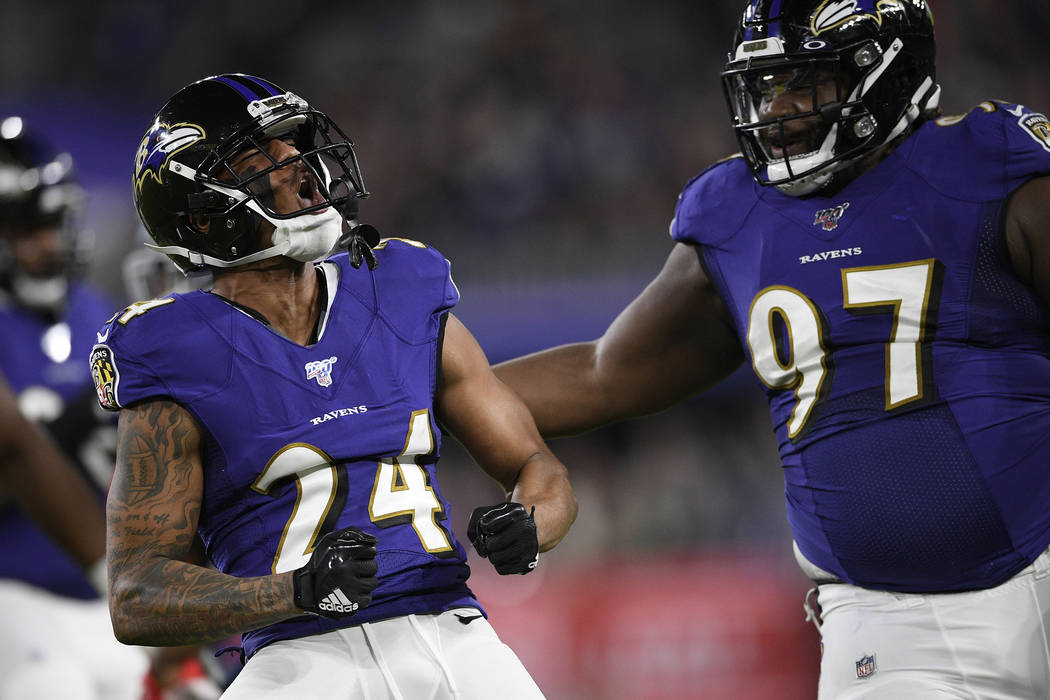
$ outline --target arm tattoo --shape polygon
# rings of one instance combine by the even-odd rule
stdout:
[[[188,432],[183,424],[181,412],[168,411],[164,416],[160,402],[146,404],[145,416],[140,416],[153,431],[129,430],[122,441],[128,466],[128,505],[139,505],[166,495],[163,490],[169,475],[168,466],[177,467],[180,462],[184,462],[187,455],[185,444]]]
[[[117,467],[107,505],[108,537],[108,560],[111,584],[110,607],[115,629],[122,642],[158,646],[191,644],[211,641],[301,614],[292,601],[291,573],[242,579],[184,561],[194,542],[200,509],[203,475],[200,454],[200,431],[189,413],[170,401],[153,401],[126,410],[121,417]]]

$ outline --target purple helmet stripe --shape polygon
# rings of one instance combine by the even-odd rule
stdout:
[[[232,77],[223,75],[211,78],[212,80],[224,84],[238,92],[244,99],[250,102],[254,101],[268,95],[260,95],[250,90],[238,81],[232,79]]]
[[[747,27],[744,33],[743,40],[748,41],[780,35],[780,23],[779,18],[781,11],[782,0],[772,0],[769,5],[767,13],[762,18],[760,24],[766,25],[766,30],[762,36],[756,36],[757,33],[755,28],[758,22],[754,22],[754,18],[757,13],[758,6],[762,4],[762,0],[753,0],[750,9],[750,14],[753,22],[744,25]]]
[[[746,22],[746,16],[745,18],[745,27],[746,27],[743,38],[744,41],[750,41],[754,39],[754,26]],[[752,0],[751,4],[747,12],[752,18],[759,0]]]
[[[238,79],[246,84],[251,84],[256,86],[269,96],[284,94],[284,92],[271,83],[263,79],[247,75],[236,76]]]
[[[769,12],[769,19],[777,18],[777,21],[770,21],[767,36],[780,36],[780,23],[779,19],[781,8],[781,0],[773,0]]]

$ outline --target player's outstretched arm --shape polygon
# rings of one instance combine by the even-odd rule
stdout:
[[[101,562],[105,554],[105,520],[99,501],[86,480],[44,431],[24,418],[8,385],[0,379],[0,481],[5,491],[13,495],[28,515],[90,574],[92,567]],[[100,574],[99,581],[91,581],[99,585],[105,580]]]
[[[530,414],[518,397],[496,378],[477,342],[461,322],[450,314],[446,324],[442,356],[442,381],[438,392],[437,405],[442,422],[464,446],[483,469],[501,484],[510,502],[519,504],[534,518],[536,543],[540,552],[552,549],[565,535],[577,515],[577,504],[565,467],[552,453],[540,437]],[[527,533],[514,522],[515,532]],[[498,557],[489,555],[495,565]]]
[[[728,376],[743,361],[743,352],[727,320],[722,302],[703,270],[695,247],[676,243],[661,272],[614,321],[600,339],[590,342],[565,345],[501,363],[494,368],[498,377],[519,394],[532,413],[542,435],[550,437],[583,432],[619,420],[648,414],[665,409]]]
[[[1005,237],[1010,258],[1015,272],[1021,280],[1032,286],[1046,304],[1050,307],[1050,175],[1032,179],[1019,188],[1010,199],[1005,218]]]
[[[187,645],[212,641],[303,613],[294,606],[293,572],[254,578],[236,578],[186,561],[196,533],[201,503],[203,475],[200,453],[201,433],[191,414],[170,400],[154,400],[122,410],[118,426],[117,463],[106,507],[110,611],[116,637],[124,643],[157,646]]]

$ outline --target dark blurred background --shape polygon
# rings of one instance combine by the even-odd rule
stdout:
[[[667,229],[678,193],[686,181],[713,161],[736,151],[718,77],[742,3],[735,0],[683,2],[472,0],[460,2],[310,2],[186,0],[175,2],[5,0],[0,6],[0,115],[20,113],[74,155],[90,198],[85,219],[97,238],[88,277],[118,298],[128,299],[119,275],[123,257],[142,240],[131,199],[130,176],[135,149],[155,110],[183,85],[216,72],[244,72],[265,77],[329,113],[355,140],[370,198],[361,213],[384,234],[423,240],[448,256],[463,299],[456,313],[472,329],[493,362],[551,345],[596,337],[658,271],[671,247]],[[802,621],[801,600],[807,582],[792,567],[778,459],[763,399],[753,378],[742,371],[723,385],[666,413],[552,444],[572,472],[581,507],[578,523],[563,544],[527,580],[496,580],[475,560],[476,586],[503,638],[517,648],[550,697],[807,697],[813,694],[817,659],[816,632]],[[955,115],[993,97],[1049,109],[1050,4],[1043,0],[934,0],[943,111]],[[497,490],[449,440],[441,474],[458,534],[472,506],[500,499]]]

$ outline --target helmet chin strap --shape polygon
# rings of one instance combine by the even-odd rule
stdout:
[[[193,265],[206,265],[222,268],[229,268],[279,256],[284,256],[303,262],[312,262],[322,259],[332,253],[339,242],[343,229],[344,218],[334,206],[317,213],[305,214],[288,219],[278,219],[266,214],[257,202],[238,190],[211,183],[202,183],[207,187],[242,203],[275,227],[272,237],[273,245],[249,255],[231,260],[224,260],[179,246],[157,246],[146,243],[147,247],[165,254],[185,256]],[[196,171],[182,164],[174,164],[170,170],[191,180],[195,179]]]
[[[332,206],[318,213],[306,214],[290,219],[274,219],[261,212],[260,208],[253,202],[249,202],[248,206],[276,226],[272,236],[274,245],[267,250],[274,251],[273,256],[282,255],[303,262],[312,262],[322,259],[332,252],[341,237],[343,225],[343,216]]]

